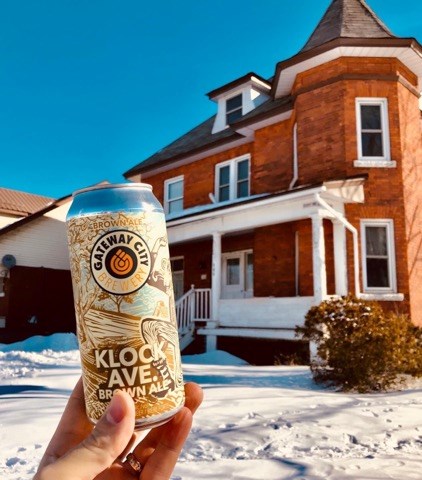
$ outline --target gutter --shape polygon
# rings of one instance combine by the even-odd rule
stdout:
[[[293,177],[289,185],[289,191],[293,188],[296,183],[298,179],[298,153],[297,144],[298,146],[297,137],[297,122],[295,122],[293,129]]]
[[[321,198],[319,193],[315,193],[315,197],[317,201],[321,206],[327,210],[338,220],[352,233],[353,237],[354,264],[355,297],[359,298],[360,294],[360,279],[359,256],[359,252],[358,233],[357,229],[340,214],[334,209],[324,200]]]

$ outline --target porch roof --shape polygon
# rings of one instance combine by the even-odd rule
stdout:
[[[318,195],[330,204],[332,208],[342,215],[345,203],[362,203],[364,199],[363,183],[368,176],[363,175],[344,179],[334,180],[269,194],[257,195],[233,202],[213,203],[184,210],[173,216],[167,216],[167,228],[170,243],[177,243],[190,240],[208,237],[216,232],[223,234],[247,230],[268,225],[293,221],[308,218],[315,214],[319,214],[332,219],[333,214],[323,209],[317,201]]]

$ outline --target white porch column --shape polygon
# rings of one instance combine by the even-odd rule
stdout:
[[[327,294],[326,262],[325,255],[325,245],[324,236],[323,217],[317,214],[312,216],[312,237],[313,259],[313,273],[314,295],[316,304],[319,304]]]
[[[335,283],[335,293],[340,296],[347,295],[348,291],[347,276],[347,261],[346,238],[346,230],[344,224],[337,220],[333,220],[333,230],[334,252]]]
[[[221,232],[213,232],[212,257],[211,291],[212,321],[206,325],[210,328],[214,328],[218,325],[219,319],[219,302],[221,294]],[[206,347],[207,351],[214,350],[217,348],[217,335],[207,335],[206,340]]]

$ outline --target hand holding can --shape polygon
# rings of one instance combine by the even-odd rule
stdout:
[[[113,185],[107,184],[75,192],[67,218],[68,238],[78,338],[81,358],[86,408],[88,417],[94,423],[102,416],[116,389],[129,392],[135,403],[137,429],[148,428],[168,421],[184,404],[183,378],[165,219],[161,205],[152,193],[151,186],[144,184]]]

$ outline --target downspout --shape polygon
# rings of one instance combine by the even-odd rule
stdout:
[[[289,185],[289,191],[293,188],[296,183],[298,179],[298,161],[297,140],[297,123],[295,123],[293,129],[293,177]]]
[[[357,229],[349,222],[338,212],[334,209],[324,200],[320,196],[317,192],[315,195],[317,201],[321,206],[327,210],[338,220],[352,233],[353,237],[354,264],[355,297],[360,297],[360,279],[359,258],[359,254],[358,233]]]

